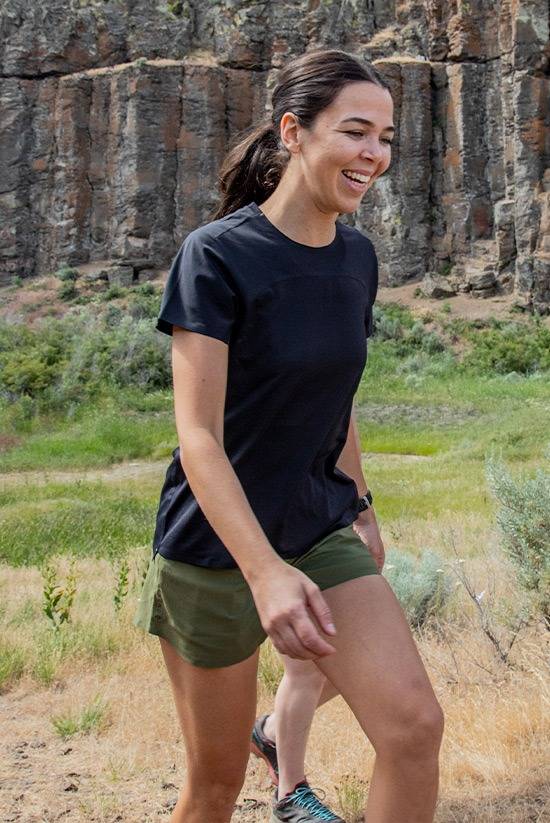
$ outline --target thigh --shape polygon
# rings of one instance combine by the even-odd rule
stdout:
[[[412,728],[425,719],[432,723],[440,709],[402,608],[387,581],[380,575],[370,575],[354,579],[325,590],[323,594],[332,612],[337,632],[329,641],[337,648],[335,653],[316,661],[317,665],[343,696],[375,747],[383,746],[390,736],[405,727]]]
[[[233,782],[245,772],[249,754],[250,737],[255,718],[258,651],[242,662],[221,668],[203,668],[195,666],[184,659],[169,642],[161,638],[161,646],[170,678],[177,711],[181,725],[187,754],[187,767],[190,780],[211,779]]]

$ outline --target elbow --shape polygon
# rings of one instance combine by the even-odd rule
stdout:
[[[203,460],[207,456],[217,454],[224,451],[223,436],[218,432],[207,427],[196,426],[186,428],[184,433],[179,436],[179,445],[180,461],[184,470],[187,471],[187,467],[194,464],[198,460]]]

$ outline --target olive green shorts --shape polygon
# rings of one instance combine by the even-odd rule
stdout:
[[[239,569],[212,569],[166,559],[157,553],[150,563],[143,586],[134,623],[139,627],[170,642],[185,660],[196,666],[212,668],[232,665],[248,658],[265,639],[266,634],[261,625],[250,589]],[[326,536],[303,555],[286,561],[305,573],[323,590],[358,577],[379,573],[376,564],[367,548],[349,525]]]

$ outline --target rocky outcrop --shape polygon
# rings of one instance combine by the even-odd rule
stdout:
[[[370,191],[353,220],[370,235],[378,251],[382,283],[394,284],[423,279],[427,294],[467,291],[480,298],[501,291],[515,292],[519,303],[530,309],[550,310],[550,91],[547,2],[540,0],[440,0],[396,2],[377,0],[296,0],[281,3],[226,0],[208,3],[174,0],[165,6],[141,0],[51,0],[48,5],[11,0],[0,5],[0,112],[0,280],[48,272],[62,265],[103,261],[138,274],[167,264],[185,233],[210,218],[217,201],[216,171],[232,137],[263,115],[268,92],[282,63],[293,55],[317,46],[338,46],[374,61],[392,86],[397,132],[391,169]]]

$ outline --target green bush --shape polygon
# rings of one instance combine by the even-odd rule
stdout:
[[[68,301],[76,297],[78,293],[73,281],[69,280],[63,282],[57,292],[60,299],[64,301]]]
[[[79,275],[79,271],[66,265],[58,270],[55,274],[61,281],[66,282],[70,282],[74,283],[77,279]]]
[[[547,624],[550,629],[550,472],[538,468],[534,477],[528,478],[513,479],[502,462],[493,457],[488,457],[486,464],[486,474],[489,487],[500,505],[495,516],[503,537],[502,548],[518,569],[518,580],[525,589],[534,593]]]
[[[23,396],[34,398],[44,393],[55,381],[62,371],[68,340],[67,330],[57,322],[49,320],[43,323],[36,331],[23,324],[10,324],[0,320],[0,397],[11,401]]]
[[[434,552],[428,549],[423,550],[419,558],[401,550],[391,549],[386,553],[386,562],[383,571],[404,610],[411,625],[416,628],[422,627],[431,616],[437,616],[442,613],[452,592],[452,582],[450,577],[444,570],[444,560]]]
[[[521,374],[531,374],[537,371],[545,371],[550,369],[550,330],[537,321],[533,324],[513,323],[493,323],[493,327],[476,332],[470,332],[469,337],[472,347],[463,360],[463,367],[482,373],[490,372],[504,374],[515,372]]]
[[[120,298],[125,296],[127,292],[126,288],[116,284],[112,284],[102,295],[102,300],[106,302],[115,299]]]
[[[434,331],[426,331],[424,323],[415,319],[408,309],[392,303],[381,306],[374,305],[373,313],[375,324],[374,338],[378,341],[384,342],[392,348],[396,355],[403,357],[420,351],[429,354],[444,352],[447,348],[444,342]]]
[[[32,328],[24,324],[10,324],[0,320],[0,402],[17,404],[23,397],[33,401],[33,409],[26,408],[10,415],[20,423],[29,418],[22,411],[34,413],[39,410],[57,410],[79,405],[106,389],[137,388],[148,391],[170,388],[171,382],[170,341],[158,334],[151,319],[135,319],[116,306],[107,306],[103,315],[97,316],[85,308],[74,309],[61,319],[49,319]],[[143,296],[145,300],[156,301],[155,296]]]

